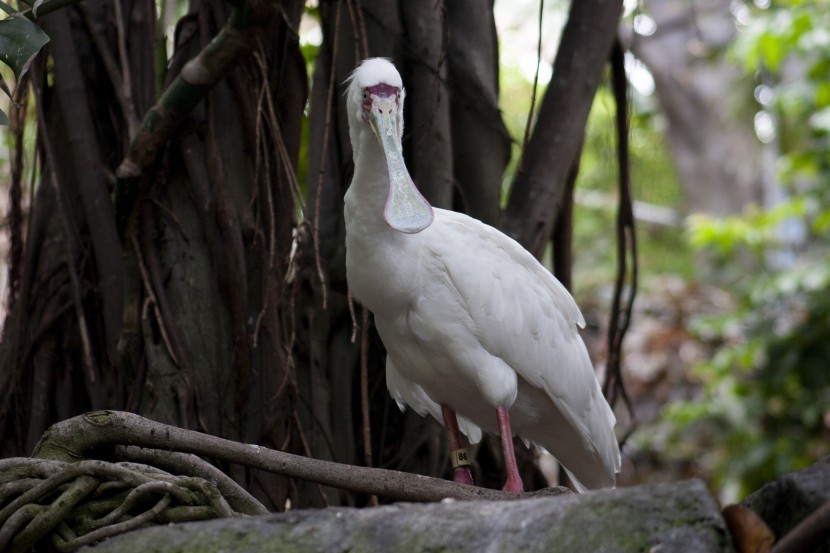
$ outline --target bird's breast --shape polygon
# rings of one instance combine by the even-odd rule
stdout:
[[[422,271],[421,252],[416,236],[403,234],[388,228],[371,228],[358,222],[347,225],[346,248],[346,263],[348,284],[353,296],[377,316],[393,319],[404,314],[421,294]]]

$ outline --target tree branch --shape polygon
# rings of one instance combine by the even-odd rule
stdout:
[[[828,500],[775,543],[769,553],[807,553],[819,545],[822,540],[826,540],[830,534],[830,500]]]
[[[314,459],[272,450],[257,445],[240,443],[155,422],[131,413],[114,411],[95,411],[54,424],[48,429],[35,449],[33,457],[70,461],[75,461],[102,445],[129,445],[195,454],[287,476],[360,493],[371,494],[403,501],[429,502],[449,498],[461,500],[504,500],[567,493],[565,488],[551,488],[528,494],[516,494],[464,485],[435,478],[382,469],[359,467]]]
[[[508,205],[503,216],[502,228],[538,258],[543,252],[558,216],[565,192],[567,176],[582,141],[573,138],[583,134],[592,102],[617,33],[617,27],[622,9],[622,2],[618,0],[582,0],[572,2],[570,12],[554,64],[554,76],[543,98],[537,121],[513,184]]]
[[[241,58],[255,48],[259,36],[270,28],[280,10],[281,1],[252,0],[234,9],[224,28],[196,57],[187,62],[180,73],[154,106],[149,110],[131,143],[127,155],[116,171],[116,216],[119,235],[123,236],[128,221],[137,200],[143,192],[146,171],[157,161],[160,152],[185,118],[215,84],[239,64]]]

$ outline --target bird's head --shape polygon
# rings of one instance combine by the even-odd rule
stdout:
[[[405,93],[400,75],[392,63],[382,58],[370,58],[362,62],[350,76],[347,97],[348,117],[356,164],[358,162],[357,150],[360,146],[359,134],[371,130],[378,143],[388,170],[389,186],[384,215],[387,224],[394,229],[406,233],[417,233],[428,227],[433,222],[434,214],[431,206],[414,185],[403,160],[401,141],[403,130],[403,104]]]

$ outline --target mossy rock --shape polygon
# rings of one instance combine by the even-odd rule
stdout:
[[[334,508],[298,511],[239,519],[225,519],[146,528],[114,538],[87,550],[95,553],[218,552],[256,553],[305,552],[473,552],[519,551],[528,552],[638,552],[709,553],[734,551],[717,504],[701,481],[692,480],[673,484],[650,485],[582,494],[502,502],[451,502],[435,504],[398,504],[376,508]]]

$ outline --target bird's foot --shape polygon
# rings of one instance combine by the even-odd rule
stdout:
[[[459,466],[454,469],[454,473],[453,480],[458,483],[469,485],[475,485],[469,468],[465,466]]]
[[[511,474],[508,478],[502,489],[505,491],[513,493],[523,493],[524,491],[523,483],[520,477],[516,476],[514,479]]]

